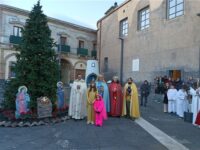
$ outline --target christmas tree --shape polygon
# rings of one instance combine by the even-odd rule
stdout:
[[[15,102],[17,90],[18,86],[25,85],[28,89],[28,93],[30,94],[31,100],[30,104],[31,108],[36,108],[37,104],[37,98],[42,96],[46,96],[51,99],[53,104],[55,104],[56,96],[56,84],[58,77],[58,65],[55,52],[53,48],[55,45],[51,36],[51,31],[48,26],[48,21],[47,16],[43,13],[42,8],[39,1],[38,1],[29,14],[29,17],[26,21],[25,27],[22,31],[22,43],[16,48],[21,53],[17,54],[17,61],[15,67],[13,68],[15,72],[16,77],[9,82],[6,89],[5,96],[5,107],[10,108],[15,108]]]

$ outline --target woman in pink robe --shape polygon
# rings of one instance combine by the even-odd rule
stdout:
[[[106,110],[102,96],[98,94],[97,98],[96,98],[94,103],[95,117],[95,125],[98,126],[102,126],[103,124],[103,120],[106,120],[107,118]]]

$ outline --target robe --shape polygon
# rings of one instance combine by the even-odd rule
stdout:
[[[94,110],[93,105],[98,93],[96,90],[96,92],[92,89],[90,92],[88,88],[87,93],[87,120],[90,124],[91,123],[95,122],[95,115],[93,114],[95,114]]]
[[[185,107],[187,99],[186,100],[187,94],[187,93],[181,89],[180,89],[177,94],[177,97],[176,110],[178,116],[183,118],[184,116]]]
[[[123,102],[122,89],[121,85],[118,83],[112,82],[109,86],[110,103],[110,115],[113,116],[121,116],[122,112],[122,106]]]
[[[95,125],[98,126],[102,126],[103,124],[103,120],[106,120],[107,118],[106,108],[105,107],[104,102],[101,96],[100,97],[99,99],[95,99],[94,105],[95,115]]]
[[[139,104],[138,95],[138,91],[136,86],[133,82],[131,85],[131,92],[132,90],[130,100],[131,101],[130,104],[130,116],[134,118],[138,118],[140,117]],[[126,104],[126,92],[129,85],[127,84],[129,83],[127,83],[124,88],[124,93],[122,112],[122,116],[123,116],[127,115]]]
[[[171,112],[175,113],[176,111],[176,102],[177,90],[175,89],[169,89],[167,93],[168,101],[168,112],[171,113]]]
[[[75,80],[72,86],[71,90],[69,106],[69,116],[73,118],[74,119],[82,119],[86,117],[87,116],[86,113],[86,103],[87,99],[86,101],[87,96],[86,95],[87,91],[87,87],[85,81],[83,80]]]
[[[18,92],[16,96],[16,102],[15,100],[16,105],[16,109],[15,114],[16,119],[20,118],[21,115],[26,114],[29,110],[28,105],[30,101],[30,99],[29,94],[23,91],[19,92]]]
[[[195,93],[194,102],[192,97],[192,104],[193,118],[193,124],[195,125],[199,125],[200,127],[200,88],[198,88],[196,91],[193,90],[194,95]]]
[[[110,102],[109,95],[109,91],[108,87],[106,83],[102,81],[97,81],[96,84],[96,86],[98,90],[98,94],[100,94],[103,98],[107,113],[108,112],[110,112]]]

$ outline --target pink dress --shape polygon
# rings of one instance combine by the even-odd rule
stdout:
[[[106,120],[107,118],[106,109],[104,103],[104,102],[101,96],[99,94],[99,100],[98,98],[94,100],[96,101],[94,103],[95,117],[95,125],[98,126],[102,126],[103,124],[103,120]]]

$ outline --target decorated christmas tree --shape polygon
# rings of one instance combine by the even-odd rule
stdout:
[[[15,100],[18,86],[24,85],[28,88],[28,92],[30,95],[31,100],[30,105],[31,108],[36,108],[37,104],[37,98],[43,96],[47,96],[51,100],[53,104],[55,104],[56,96],[56,84],[58,77],[58,65],[55,52],[53,48],[55,45],[51,36],[51,31],[48,26],[48,21],[47,16],[43,13],[39,0],[33,8],[29,15],[29,17],[26,21],[25,27],[22,31],[22,41],[20,45],[15,48],[20,52],[17,56],[17,61],[15,67],[13,68],[15,72],[16,77],[9,82],[6,88],[4,107],[11,109],[15,109]]]

